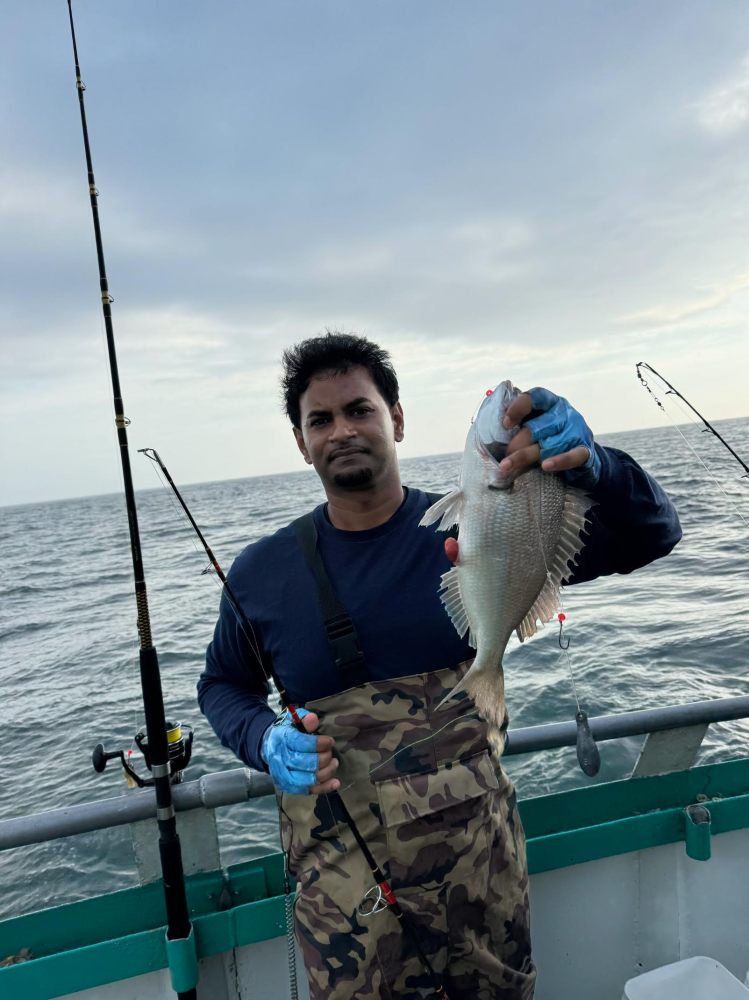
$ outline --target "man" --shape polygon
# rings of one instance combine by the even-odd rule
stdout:
[[[269,770],[280,796],[283,844],[298,887],[296,922],[313,1000],[392,997],[425,1000],[444,992],[452,1000],[531,1000],[535,977],[530,951],[525,843],[512,785],[489,750],[486,728],[464,695],[435,710],[471,662],[472,650],[458,635],[438,600],[439,579],[458,556],[458,541],[417,525],[432,499],[421,490],[402,487],[396,451],[405,429],[396,376],[386,352],[364,338],[335,333],[302,342],[284,354],[283,396],[299,450],[321,479],[328,501],[305,518],[246,548],[234,563],[228,580],[254,629],[249,638],[225,599],[198,689],[201,707],[219,736],[248,766]],[[507,411],[507,425],[525,424],[510,444],[503,470],[520,472],[536,463],[588,490],[597,505],[573,582],[634,569],[667,553],[680,538],[678,518],[663,491],[624,453],[598,446],[578,411],[546,389],[520,395]],[[267,702],[267,673],[270,668],[288,703],[302,706],[300,727],[286,711],[277,719]],[[387,878],[379,887],[359,843],[360,836]],[[387,904],[392,890],[405,914],[403,927]]]

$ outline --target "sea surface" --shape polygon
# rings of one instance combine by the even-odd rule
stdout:
[[[0,509],[0,820],[127,792],[116,761],[100,776],[91,766],[91,749],[102,740],[108,749],[129,748],[143,722],[130,554],[123,497],[112,495]],[[572,670],[581,701],[590,716],[746,694],[749,663],[749,479],[716,440],[696,426],[664,427],[605,437],[600,441],[626,450],[659,479],[676,503],[685,537],[671,556],[631,575],[605,578],[564,591]],[[158,650],[168,717],[194,725],[195,747],[187,779],[238,765],[230,752],[221,747],[196,705],[195,686],[217,614],[220,592],[216,575],[202,573],[208,562],[170,492],[160,487],[137,494],[155,645]],[[118,828],[0,854],[0,917],[66,902],[135,883],[128,828]],[[186,486],[182,493],[225,570],[235,554],[251,540],[275,530],[324,498],[315,475],[305,472]],[[555,624],[521,646],[513,640],[505,662],[511,727],[574,719],[576,706],[568,670],[558,645]],[[572,748],[505,761],[522,798],[629,775],[636,760],[641,737],[601,744],[602,768],[595,780],[581,774]],[[275,804],[269,799],[230,807],[220,813],[220,839],[225,863],[268,853],[278,847]],[[448,490],[457,483],[460,455],[441,455],[402,462],[403,482],[431,490]],[[703,764],[747,754],[749,721],[711,726],[699,755]],[[749,419],[718,422],[716,427],[746,461],[749,454]]]

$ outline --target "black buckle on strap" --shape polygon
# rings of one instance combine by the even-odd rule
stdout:
[[[324,622],[329,641],[334,650],[336,666],[343,670],[355,669],[364,666],[364,660],[358,644],[358,637],[352,622],[348,615],[344,613]]]

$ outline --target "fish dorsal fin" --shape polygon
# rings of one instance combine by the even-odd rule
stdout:
[[[548,573],[546,581],[535,601],[525,617],[517,627],[516,634],[521,642],[537,633],[537,621],[544,623],[552,619],[560,605],[560,589],[562,584],[571,574],[572,566],[586,542],[579,536],[586,523],[586,515],[593,503],[587,493],[569,486],[566,491],[559,538],[556,549],[547,567]],[[538,542],[541,546],[540,536]]]
[[[461,639],[468,633],[469,645],[475,649],[476,644],[474,635],[472,631],[460,588],[460,576],[456,565],[442,575],[441,580],[442,587],[440,593],[442,602]]]
[[[462,511],[463,499],[463,492],[459,490],[449,493],[427,509],[420,522],[420,526],[429,526],[439,521],[438,530],[445,530],[454,525],[459,524]]]

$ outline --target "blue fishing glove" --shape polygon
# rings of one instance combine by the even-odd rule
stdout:
[[[266,730],[261,741],[260,754],[269,767],[270,774],[276,787],[280,791],[293,794],[307,794],[311,786],[316,783],[316,773],[318,769],[317,736],[313,734],[303,733],[296,729],[290,714],[285,711]],[[299,708],[297,712],[300,718],[308,714],[307,709]]]
[[[591,488],[597,483],[601,473],[601,461],[595,449],[593,434],[580,413],[572,407],[568,401],[541,387],[536,387],[528,390],[535,411],[542,411],[541,415],[526,421],[524,425],[531,431],[533,441],[539,444],[541,461],[566,452],[578,446],[587,448],[589,455],[584,465],[560,473],[568,483],[583,488]]]

